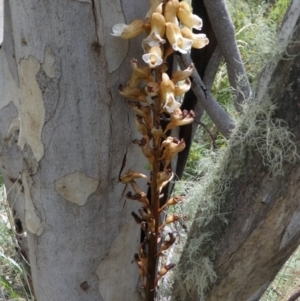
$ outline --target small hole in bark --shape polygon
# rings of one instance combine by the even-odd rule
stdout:
[[[23,46],[27,46],[27,40],[26,42],[25,38],[22,38],[21,42]]]
[[[17,182],[17,179],[13,178],[9,178],[9,180],[13,183]]]
[[[93,44],[92,42],[92,49],[99,54],[100,54],[101,49],[102,47],[101,46],[98,42],[94,42]]]
[[[89,289],[89,285],[88,285],[87,281],[82,282],[80,285],[80,287],[83,291],[87,291]]]
[[[20,219],[15,219],[14,221],[15,223],[15,227],[16,233],[21,234],[24,232],[23,229],[22,224]]]

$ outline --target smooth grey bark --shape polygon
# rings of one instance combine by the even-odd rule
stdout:
[[[221,50],[219,46],[217,46],[212,56],[209,61],[203,77],[203,82],[207,90],[211,91],[213,84],[221,62],[223,57]]]
[[[131,143],[137,133],[132,122],[133,115],[125,101],[118,93],[118,84],[126,82],[130,75],[130,59],[141,55],[140,43],[136,39],[133,43],[110,36],[111,27],[117,23],[127,23],[147,13],[147,2],[86,0],[76,1],[33,1],[5,0],[4,40],[0,52],[0,169],[8,193],[8,199],[16,219],[20,220],[23,228],[22,234],[27,233],[27,238],[20,241],[22,251],[29,261],[34,292],[37,301],[80,300],[141,300],[136,288],[138,283],[138,270],[131,262],[139,240],[140,229],[132,220],[130,213],[139,206],[124,198],[124,186],[119,181],[119,175],[129,169],[144,171],[145,162],[139,149]]]
[[[214,52],[208,63],[203,79],[203,83],[205,88],[207,89],[208,93],[211,93],[211,91],[215,77],[222,59],[222,55],[219,47],[217,47]],[[198,100],[194,109],[195,114],[196,118],[193,124],[192,123],[191,140],[193,140],[194,139],[196,132],[198,128],[199,124],[201,124],[201,119],[203,115],[204,111],[202,104],[206,102],[202,100],[203,95],[196,94],[198,89],[194,88],[194,93],[198,96]],[[225,134],[229,136],[230,135],[230,131],[231,130],[227,131],[229,125],[230,129],[233,124],[233,120],[229,120],[231,124],[224,124],[223,131],[224,129]],[[219,108],[220,111],[223,108]],[[225,115],[226,116],[226,120],[227,120],[227,116]],[[225,112],[222,114],[226,114]],[[213,114],[212,110],[211,113]],[[215,99],[212,100],[215,101]],[[205,104],[204,107],[206,107]]]

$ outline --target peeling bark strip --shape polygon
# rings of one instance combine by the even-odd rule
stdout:
[[[132,295],[135,295],[135,298],[139,297],[139,293],[136,289],[137,283],[137,279],[135,271],[131,268],[133,265],[130,259],[132,256],[132,251],[128,246],[133,244],[138,246],[139,236],[137,235],[133,238],[127,234],[133,231],[136,232],[136,223],[132,220],[121,227],[119,232],[112,242],[107,254],[101,261],[96,272],[99,278],[99,291],[104,301],[119,300],[131,301]],[[116,283],[118,285],[118,289],[112,290],[107,288],[111,287],[112,283]],[[132,282],[124,281],[121,280],[129,278],[133,280]],[[132,286],[131,286],[134,282],[136,283]]]
[[[203,178],[198,192],[200,205],[185,248],[181,258],[179,273],[175,286],[173,300],[184,300],[188,301],[201,300],[209,301],[258,300],[282,266],[299,244],[300,240],[299,220],[300,216],[300,188],[299,184],[300,172],[299,150],[300,146],[300,110],[298,96],[300,92],[300,82],[295,80],[300,73],[299,43],[291,43],[287,50],[289,58],[283,56],[271,77],[271,88],[260,103],[250,105],[254,111],[245,109],[246,114],[238,124],[229,142],[229,148],[225,157],[216,163],[217,174],[210,174],[210,181]],[[292,41],[300,41],[300,20],[298,16]],[[217,277],[215,283],[211,283],[212,277],[215,273]],[[210,186],[203,186],[210,183]]]
[[[27,175],[25,171],[24,171],[22,175],[22,183],[24,188],[25,198],[25,221],[26,227],[30,232],[39,236],[43,233],[44,229],[44,226],[39,216],[38,215],[31,196],[31,191],[32,181],[29,175]]]
[[[96,191],[99,183],[99,180],[89,177],[83,173],[79,171],[71,173],[56,181],[55,182],[55,188],[57,192],[67,200],[81,206],[85,204],[89,196]]]
[[[40,161],[44,154],[44,145],[41,139],[42,130],[45,120],[45,109],[41,90],[36,80],[36,75],[40,68],[40,63],[33,57],[31,56],[27,59],[22,59],[19,66],[19,72],[20,88],[21,98],[20,107],[21,109],[19,117],[21,121],[20,128],[19,145],[23,150],[25,143],[29,144],[37,161]],[[45,66],[49,67],[47,62]]]

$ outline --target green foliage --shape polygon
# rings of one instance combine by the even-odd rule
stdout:
[[[270,19],[271,19],[279,25],[282,21],[284,16],[283,12],[285,12],[290,4],[291,1],[289,0],[278,0],[280,1],[275,1],[275,3],[270,5],[269,8],[269,15]]]
[[[32,300],[29,292],[25,277],[25,273],[15,249],[15,234],[11,225],[10,218],[10,212],[6,203],[4,190],[2,184],[0,187],[0,296],[4,298],[3,300],[11,299],[20,298],[15,300],[25,300],[29,301]]]
[[[286,0],[268,1],[252,1],[228,0],[227,4],[233,20],[236,30],[236,35],[238,46],[242,56],[250,83],[254,89],[255,85],[260,74],[265,65],[275,56],[281,54],[282,50],[276,44],[277,30],[290,1]],[[212,89],[212,93],[224,109],[235,119],[238,117],[233,104],[233,92],[230,86],[227,74],[226,64],[224,61],[220,66]],[[211,138],[199,128],[192,146],[191,152],[183,180],[193,179],[197,174],[198,160],[202,158],[206,150],[211,149]],[[206,115],[202,121],[211,129],[213,129],[214,135],[218,136],[217,144],[223,147],[226,143],[225,139],[220,139],[216,132],[212,123]]]

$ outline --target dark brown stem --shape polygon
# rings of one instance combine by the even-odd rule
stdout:
[[[203,122],[194,120],[194,122],[202,126],[204,129],[209,135],[211,138],[214,151],[215,150],[217,149],[215,138],[215,135],[213,135],[206,125]]]
[[[155,280],[157,275],[157,271],[158,257],[156,256],[157,250],[157,245],[159,221],[159,188],[157,185],[157,175],[159,171],[160,165],[160,159],[161,155],[160,146],[160,142],[153,139],[153,143],[154,161],[152,168],[151,179],[151,213],[155,221],[155,233],[151,233],[149,236],[148,263],[148,271],[146,287],[146,301],[154,301],[155,297]],[[153,100],[153,125],[160,124],[160,119],[161,101],[160,97],[155,97]],[[161,75],[159,70],[156,70],[156,82],[160,84],[161,80]]]

